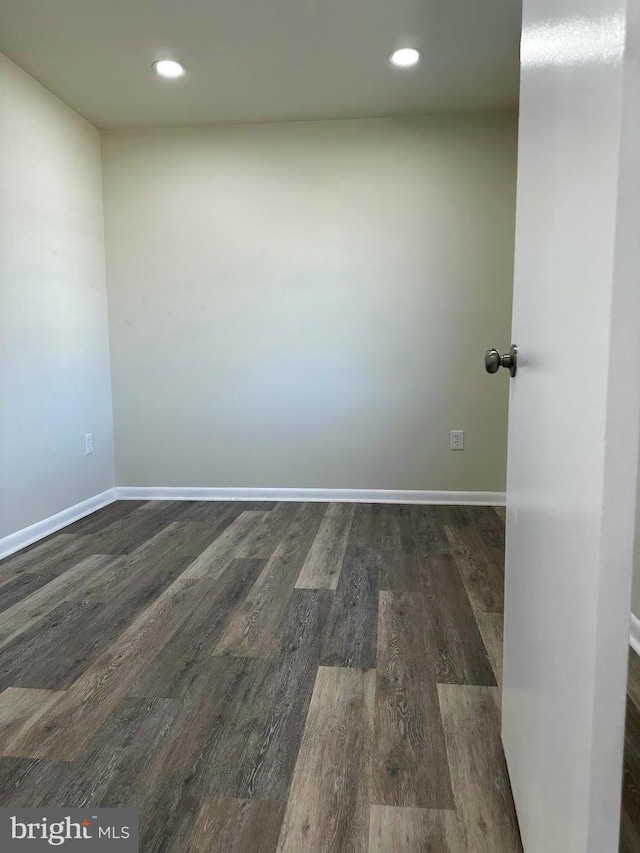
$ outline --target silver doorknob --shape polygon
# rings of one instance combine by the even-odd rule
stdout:
[[[501,366],[509,370],[511,377],[516,376],[517,364],[517,347],[512,344],[508,353],[500,355],[499,351],[493,348],[489,349],[485,354],[485,368],[488,373],[493,374],[498,371]]]

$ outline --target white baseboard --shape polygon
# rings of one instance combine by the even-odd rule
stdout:
[[[506,505],[506,496],[504,492],[436,491],[402,490],[330,489],[296,488],[220,488],[198,487],[120,487],[116,489],[118,500],[138,500],[273,501],[339,502],[434,504],[447,505]]]
[[[630,639],[629,641],[632,648],[640,655],[640,619],[631,612],[630,619]]]
[[[0,539],[0,559],[9,555],[49,535],[79,519],[117,500],[115,487],[92,497],[28,527]]]

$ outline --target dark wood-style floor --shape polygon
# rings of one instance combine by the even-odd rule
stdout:
[[[499,733],[504,525],[502,512],[489,507],[466,508],[316,503],[118,502],[0,563],[0,804],[4,806],[140,807],[142,853],[190,851],[320,853],[325,851],[517,853],[521,847]]]
[[[631,647],[629,653],[627,704],[625,735],[622,806],[620,841],[619,853],[639,853],[640,849],[640,658]]]

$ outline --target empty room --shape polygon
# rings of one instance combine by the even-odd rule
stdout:
[[[0,0],[0,850],[103,849],[128,853],[611,853],[640,850],[640,657],[640,626],[631,606],[640,438],[640,66],[640,9],[634,0],[420,0],[323,2],[276,0]]]

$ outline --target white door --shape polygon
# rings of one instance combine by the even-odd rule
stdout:
[[[510,389],[503,738],[526,853],[613,853],[617,851],[623,735],[640,389],[640,68],[639,0],[524,0],[514,303],[512,339],[519,349],[518,369]],[[510,381],[504,370],[493,381]]]

